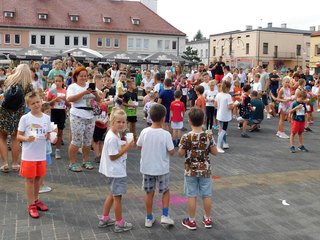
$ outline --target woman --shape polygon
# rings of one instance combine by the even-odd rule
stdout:
[[[6,73],[6,72],[5,68],[2,68],[1,66],[0,71],[0,80],[5,80],[7,78]]]
[[[25,106],[21,106],[17,111],[10,110],[3,108],[0,104],[0,152],[3,164],[0,168],[0,171],[5,172],[9,172],[8,159],[8,154],[7,139],[8,135],[12,135],[11,136],[12,147],[11,145],[12,153],[12,170],[17,172],[20,168],[20,165],[18,163],[18,158],[20,154],[20,142],[16,139],[17,134],[17,130],[19,121],[21,117],[25,112]],[[32,87],[31,80],[32,82],[30,67],[26,64],[20,64],[16,69],[14,73],[8,77],[5,81],[5,88],[9,88],[10,86],[19,85],[21,86],[25,95],[31,91],[32,91]]]
[[[115,62],[111,65],[113,66],[106,71],[107,76],[110,76],[113,80],[113,84],[115,87],[119,79],[120,73],[120,71],[119,64]]]
[[[67,102],[71,102],[70,117],[70,126],[71,134],[72,138],[69,147],[69,158],[70,162],[69,166],[69,170],[76,172],[82,171],[81,166],[76,163],[77,159],[77,154],[78,150],[82,145],[83,161],[82,166],[87,169],[91,170],[93,167],[91,162],[89,162],[89,156],[95,123],[95,118],[93,113],[93,109],[97,101],[100,101],[100,98],[96,90],[89,89],[89,83],[87,82],[88,76],[88,71],[83,67],[78,67],[74,70],[73,77],[73,83],[68,87],[67,92]]]

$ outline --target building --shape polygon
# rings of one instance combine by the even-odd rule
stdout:
[[[320,26],[318,26],[318,32],[316,32],[311,35],[310,48],[310,62],[309,64],[311,72],[315,72],[316,74],[320,74]]]
[[[223,56],[226,63],[232,66],[247,68],[257,65],[262,65],[271,69],[276,68],[280,68],[284,66],[288,68],[293,68],[296,66],[301,66],[305,67],[309,61],[310,37],[312,33],[315,30],[313,26],[308,30],[300,30],[288,28],[286,24],[282,24],[281,27],[273,27],[269,22],[266,28],[260,27],[254,30],[251,26],[247,26],[245,31],[238,30],[222,33],[210,35],[210,60],[219,56]]]
[[[198,52],[198,56],[201,60],[201,62],[205,64],[209,64],[209,39],[203,39],[201,40],[191,41],[187,41],[186,43],[186,47],[192,47],[193,50],[197,50]]]
[[[0,0],[1,4],[0,23],[0,52],[8,53],[32,46],[54,53],[61,53],[69,49],[81,47],[89,48],[99,52],[104,55],[112,52],[119,51],[137,52],[146,56],[159,51],[176,55],[181,55],[185,49],[185,43],[186,35],[159,16],[140,1],[104,0],[63,0],[65,1],[55,0],[46,1],[40,0],[24,0],[22,5],[21,0]],[[153,7],[157,1],[148,1]]]

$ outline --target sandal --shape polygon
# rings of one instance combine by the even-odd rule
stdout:
[[[69,164],[69,170],[75,172],[81,172],[82,170],[81,166],[77,165],[79,164],[74,163],[73,164]]]
[[[19,171],[20,169],[20,165],[18,164],[14,165],[12,165],[12,170],[15,171]]]
[[[82,166],[86,169],[88,170],[92,170],[94,168],[91,162],[83,162]]]
[[[0,167],[0,171],[4,173],[8,173],[9,171],[9,169],[8,164],[4,164],[4,165]]]

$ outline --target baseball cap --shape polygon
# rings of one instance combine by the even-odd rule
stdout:
[[[304,88],[308,91],[310,91],[312,89],[311,86],[308,85]]]

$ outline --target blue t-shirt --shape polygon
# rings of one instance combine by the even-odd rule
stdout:
[[[162,101],[161,102],[162,105],[165,106],[166,110],[166,117],[165,122],[169,122],[170,118],[170,107],[171,103],[174,99],[174,90],[170,89],[164,89],[160,94],[159,99],[160,97]]]
[[[291,110],[292,109],[296,107],[301,104],[303,105],[301,109],[297,109],[297,110],[293,112],[292,119],[296,121],[303,122],[305,121],[306,107],[307,106],[303,103],[299,103],[301,102],[294,101],[291,106]]]
[[[50,64],[43,64],[40,66],[40,70],[44,71],[43,72],[44,77],[45,76],[48,76],[48,74],[52,68],[52,65]]]

